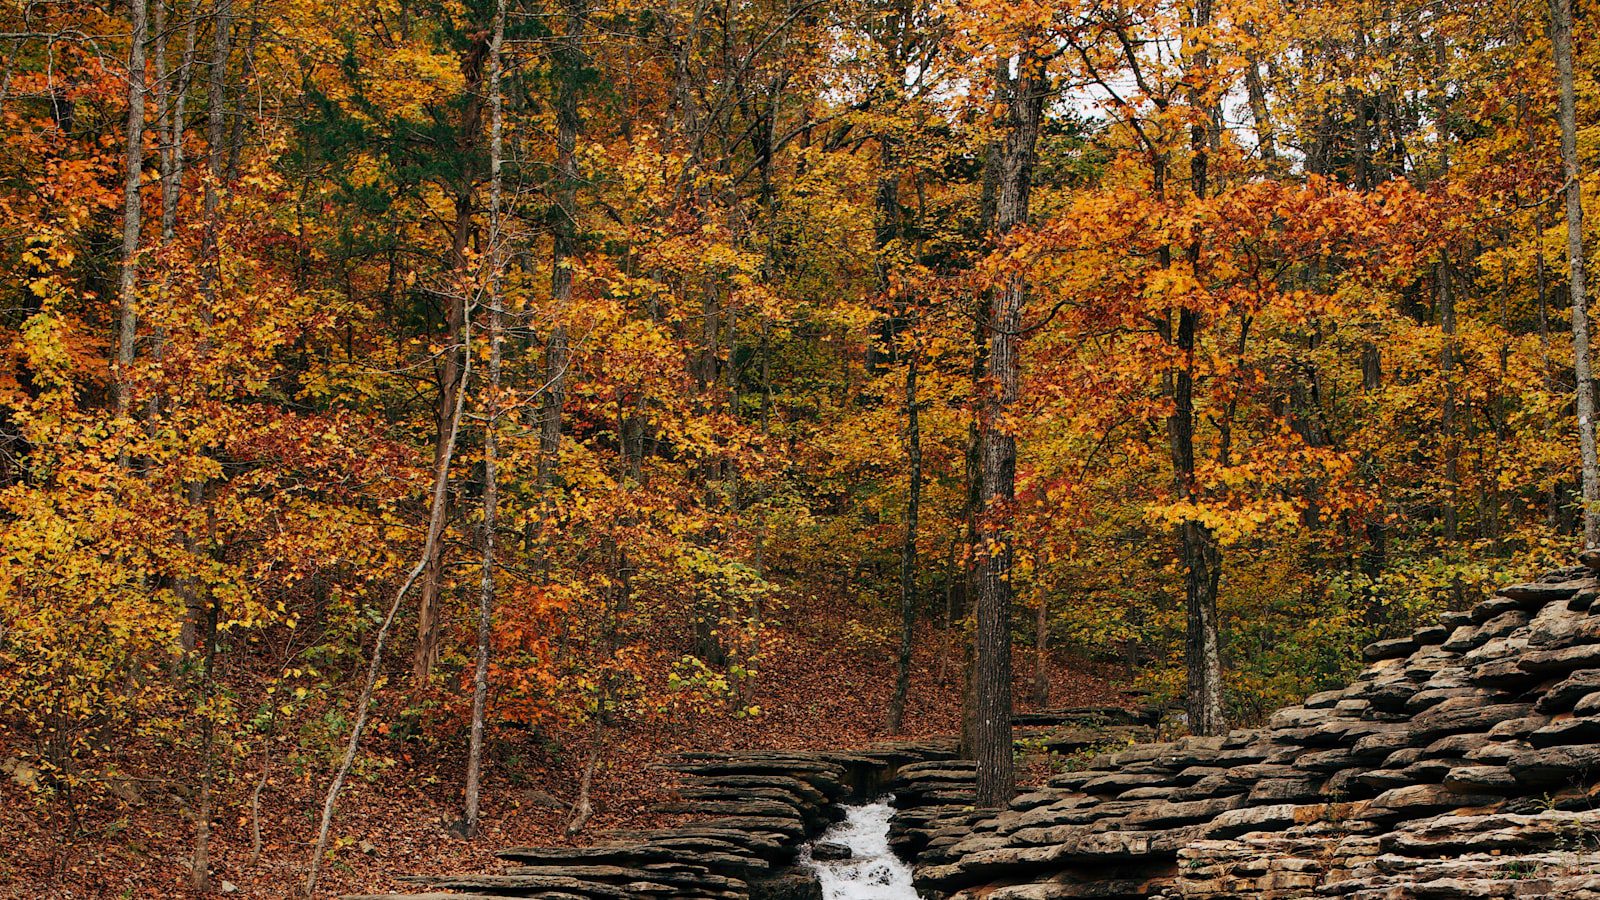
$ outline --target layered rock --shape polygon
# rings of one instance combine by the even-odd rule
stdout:
[[[704,898],[708,900],[816,900],[821,896],[814,880],[784,869],[795,859],[801,845],[841,815],[842,802],[877,795],[898,768],[953,758],[953,742],[886,743],[859,752],[791,752],[759,751],[682,754],[664,763],[665,774],[679,778],[678,799],[659,807],[658,812],[691,816],[689,824],[651,831],[617,831],[606,834],[600,844],[583,847],[515,847],[499,853],[510,865],[498,872],[413,880],[425,893],[361,895],[350,900],[471,900],[475,898],[531,897],[564,900],[640,897]]]
[[[1365,648],[1369,666],[1351,685],[1278,712],[1260,729],[1132,747],[1021,796],[997,815],[950,808],[919,823],[900,845],[918,852],[917,885],[930,896],[1016,900],[1080,897],[1123,898],[1473,898],[1550,896],[1600,898],[1600,812],[1592,812],[1600,769],[1600,603],[1600,584],[1588,569],[1564,569],[1533,583],[1508,587],[1468,612],[1448,614],[1438,624]],[[907,769],[952,774],[952,764]]]
[[[1469,611],[1448,614],[1437,624],[1364,648],[1369,665],[1350,685],[1277,712],[1261,728],[1150,744],[1152,712],[1066,710],[1018,717],[1027,744],[1069,754],[1117,743],[1125,747],[1018,797],[1000,813],[973,809],[974,764],[954,758],[952,743],[894,744],[856,753],[743,753],[682,755],[668,764],[684,781],[677,800],[662,810],[698,817],[683,827],[640,833],[612,833],[601,845],[581,848],[514,848],[501,854],[513,865],[498,873],[427,880],[424,897],[663,897],[813,900],[816,885],[788,869],[800,846],[838,816],[840,802],[890,789],[897,797],[891,846],[916,862],[917,885],[928,897],[1045,900],[1056,898],[1418,898],[1600,897],[1600,603],[1600,583],[1590,570],[1574,568],[1505,589]]]
[[[983,814],[975,812],[975,762],[952,759],[916,763],[899,768],[889,788],[895,798],[896,812],[891,822],[890,845],[903,859],[916,859],[930,848],[946,847],[960,838]],[[1101,706],[1068,708],[1018,714],[1014,718],[1015,734],[1020,743],[1061,755],[1080,754],[1154,739],[1161,710],[1148,706],[1133,709]],[[1026,796],[1017,802],[1027,804]]]

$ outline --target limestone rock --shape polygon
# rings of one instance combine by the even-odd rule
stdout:
[[[749,885],[749,900],[822,900],[823,896],[822,886],[815,876],[808,873],[796,872],[789,872],[778,875],[752,880]]]
[[[1463,794],[1513,793],[1517,790],[1519,783],[1506,766],[1458,766],[1450,769],[1445,775],[1442,783],[1447,790]]]
[[[1538,582],[1505,586],[1497,592],[1498,596],[1509,598],[1523,604],[1525,608],[1537,608],[1553,602],[1566,600],[1583,588],[1591,586],[1592,582],[1588,578],[1550,583]]]
[[[1585,669],[1573,672],[1543,693],[1536,705],[1538,712],[1552,714],[1568,711],[1586,696],[1600,690],[1600,669]]]
[[[821,861],[834,861],[851,859],[853,855],[851,848],[843,844],[832,842],[819,842],[811,846],[811,858]]]
[[[1375,661],[1406,656],[1416,649],[1417,643],[1413,637],[1405,637],[1378,641],[1367,645],[1362,649],[1363,657],[1369,661]]]
[[[1508,767],[1513,776],[1521,783],[1536,787],[1566,783],[1584,777],[1592,770],[1600,769],[1600,745],[1583,746],[1562,746],[1528,750],[1517,754],[1509,760]]]
[[[1133,746],[1093,758],[1094,769],[1057,775],[998,810],[973,809],[974,765],[954,759],[949,743],[824,753],[761,752],[683,755],[667,766],[685,780],[672,809],[704,818],[679,828],[612,835],[609,843],[587,848],[513,848],[502,855],[519,864],[502,873],[440,880],[431,888],[467,891],[438,897],[540,896],[550,900],[606,900],[616,896],[816,900],[815,883],[784,867],[853,792],[886,785],[897,795],[889,845],[915,857],[918,889],[940,900],[1049,900],[1074,897],[1228,900],[1571,897],[1600,899],[1600,615],[1592,615],[1600,584],[1589,570],[1563,569],[1533,582],[1509,587],[1466,612],[1445,614],[1437,624],[1365,648],[1368,666],[1349,684],[1273,714],[1261,729]],[[1018,715],[1027,736],[1058,748],[1081,748],[1148,735],[1155,719],[1144,712],[1084,709]],[[818,859],[839,852],[816,844]]]
[[[1600,740],[1600,717],[1574,717],[1559,719],[1536,729],[1526,735],[1526,739],[1534,748],[1540,748],[1571,744],[1589,744]]]
[[[1533,649],[1523,656],[1521,663],[1522,667],[1531,673],[1540,674],[1568,673],[1580,669],[1600,667],[1600,643],[1549,649]]]
[[[1590,716],[1600,714],[1600,690],[1586,695],[1574,704],[1572,711],[1575,715],[1584,716]]]

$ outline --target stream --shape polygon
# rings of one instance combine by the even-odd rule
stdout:
[[[889,821],[894,812],[890,797],[886,797],[868,804],[850,807],[844,820],[833,825],[818,839],[818,843],[834,843],[849,847],[853,854],[850,859],[833,861],[813,860],[809,846],[803,853],[801,863],[816,873],[821,884],[824,900],[917,900],[910,866],[890,852],[888,841]]]

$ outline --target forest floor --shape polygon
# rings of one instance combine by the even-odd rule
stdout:
[[[854,748],[890,738],[947,735],[956,732],[960,706],[959,661],[945,633],[929,627],[920,636],[903,734],[888,735],[883,721],[893,682],[893,653],[850,625],[862,609],[812,607],[802,614],[792,612],[777,632],[780,648],[763,667],[750,699],[763,713],[749,719],[709,713],[651,726],[633,726],[612,731],[593,789],[594,818],[574,842],[594,841],[606,828],[656,826],[670,817],[649,813],[646,806],[671,794],[672,779],[651,768],[664,754],[685,750]],[[497,870],[496,850],[514,845],[563,843],[561,831],[582,760],[552,756],[545,745],[520,747],[518,738],[503,742],[486,768],[481,832],[465,841],[447,829],[459,817],[465,748],[438,744],[427,756],[375,734],[368,749],[397,760],[394,766],[347,783],[333,832],[334,856],[326,865],[319,895],[407,889],[398,877]],[[172,797],[137,797],[93,806],[72,823],[61,810],[44,806],[13,778],[0,778],[0,898],[148,898],[194,896],[187,879],[194,829]],[[261,858],[251,863],[250,784],[232,786],[219,803],[211,840],[213,889],[233,898],[283,898],[300,895],[308,849],[314,835],[326,778],[284,771],[269,780],[260,797]],[[1122,697],[1106,669],[1063,655],[1053,661],[1051,708],[1119,702]],[[1032,667],[1019,658],[1018,704],[1025,709]],[[13,755],[0,743],[0,760]]]

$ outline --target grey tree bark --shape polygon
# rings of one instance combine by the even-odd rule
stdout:
[[[477,833],[480,809],[480,784],[485,723],[492,619],[495,602],[495,545],[498,511],[497,435],[502,359],[503,321],[502,298],[502,248],[504,240],[502,215],[503,115],[503,48],[507,0],[497,0],[491,45],[489,86],[491,110],[490,157],[488,336],[490,347],[484,433],[484,482],[482,498],[482,569],[478,610],[476,657],[462,830],[468,837]]]
[[[980,399],[980,529],[976,551],[979,563],[974,689],[976,718],[977,806],[988,808],[1002,807],[1015,793],[1012,729],[1012,675],[1013,527],[1017,441],[1009,418],[1020,394],[1020,342],[1023,308],[1028,288],[1024,276],[1013,273],[991,297],[987,330],[986,386]],[[1027,221],[1032,173],[1046,92],[1044,61],[1027,51],[1003,64],[999,76],[1005,101],[1005,135],[999,154],[995,233],[1000,240]]]
[[[115,370],[116,411],[119,416],[127,415],[131,402],[129,372],[134,360],[137,323],[137,295],[138,258],[142,221],[141,186],[144,154],[146,75],[147,3],[143,0],[129,0],[129,12],[131,29],[128,59],[128,109],[127,113],[124,194],[124,216],[119,294],[118,347]]]
[[[1244,72],[1248,100],[1261,159],[1270,164],[1275,163],[1277,159],[1276,140],[1267,100],[1267,94],[1263,78],[1261,77],[1259,61],[1252,55],[1247,58]]]
[[[1191,732],[1212,736],[1226,730],[1222,688],[1222,668],[1217,604],[1221,578],[1222,552],[1210,527],[1192,518],[1179,525],[1180,553],[1185,568],[1187,704]],[[1168,421],[1169,443],[1179,495],[1187,500],[1196,496],[1194,443],[1196,419],[1193,375],[1200,315],[1188,307],[1179,310],[1175,344],[1182,360],[1172,377],[1173,412]],[[1209,124],[1213,119],[1200,87],[1193,88],[1190,106],[1207,114],[1196,116],[1190,130],[1190,188],[1197,199],[1207,196],[1209,181]],[[1199,0],[1193,13],[1195,29],[1203,31],[1211,21],[1211,0]],[[1195,53],[1190,66],[1192,72],[1204,72],[1210,64],[1209,54],[1203,48]],[[1197,269],[1202,249],[1197,239],[1186,248],[1190,266]]]
[[[1034,668],[1031,699],[1035,708],[1042,709],[1048,707],[1051,691],[1049,665],[1049,640],[1050,634],[1049,597],[1047,592],[1040,591],[1035,623]]]
[[[566,321],[573,288],[572,264],[575,256],[578,230],[577,192],[579,184],[576,150],[581,121],[578,108],[584,62],[582,43],[588,15],[587,0],[567,0],[564,4],[567,22],[556,56],[561,72],[555,99],[557,126],[556,192],[552,226],[551,295],[555,319],[546,346],[537,481],[542,506],[540,527],[547,525],[550,514],[550,483],[558,471],[567,375],[570,359]]]
[[[376,636],[365,680],[356,704],[355,717],[341,762],[325,796],[317,838],[308,868],[306,896],[314,896],[323,855],[326,849],[338,797],[357,753],[369,717],[372,698],[381,670],[382,657],[389,633],[401,604],[422,576],[441,539],[448,505],[448,473],[457,442],[466,392],[461,390],[456,396],[447,425],[441,464],[435,468],[431,492],[430,515],[423,546],[418,560],[396,592]],[[472,365],[471,353],[462,352],[462,380],[470,376]],[[471,322],[468,316],[463,325],[463,347],[471,344]]]
[[[1441,429],[1443,441],[1443,479],[1446,489],[1441,519],[1444,539],[1452,543],[1459,539],[1460,505],[1460,443],[1457,433],[1457,392],[1455,377],[1458,359],[1455,293],[1449,253],[1442,252],[1436,268],[1436,282],[1439,320],[1444,339],[1440,362],[1444,388],[1441,410]]]
[[[218,0],[214,15],[212,55],[208,75],[208,178],[203,202],[204,224],[201,255],[202,320],[211,323],[222,275],[219,250],[223,180],[226,84],[233,16],[232,0]],[[191,861],[191,879],[196,892],[210,891],[209,864],[213,780],[213,738],[211,718],[203,718],[203,762],[195,809],[196,834]],[[214,659],[218,646],[216,634],[219,617],[216,597],[204,597],[204,590],[191,580],[184,591],[190,614],[186,627],[197,630],[197,620],[202,613],[207,619],[202,707],[210,700]],[[188,484],[189,504],[198,507],[203,503],[206,482],[198,480]]]
[[[895,733],[902,731],[909,692],[915,630],[915,586],[918,526],[922,483],[922,468],[919,411],[918,382],[919,376],[917,350],[913,345],[909,350],[905,380],[906,436],[908,474],[908,496],[905,517],[905,530],[902,544],[900,598],[901,626],[895,685],[888,713],[888,731]]]
[[[434,458],[436,470],[448,472],[445,448],[449,435],[449,421],[459,395],[463,393],[466,379],[458,348],[466,346],[467,299],[464,290],[445,293],[445,341],[447,349],[439,365],[440,387],[435,413],[436,421]],[[441,615],[445,544],[440,542],[433,546],[434,555],[425,566],[418,606],[417,640],[413,658],[413,690],[422,691],[427,685],[437,662],[442,623]],[[472,159],[481,139],[483,76],[487,53],[487,38],[480,38],[468,49],[463,63],[467,97],[456,139],[462,159]],[[465,282],[469,273],[468,248],[476,215],[476,172],[464,171],[454,188],[454,219],[451,229],[451,269]]]
[[[174,237],[178,205],[181,195],[186,159],[182,141],[184,132],[188,91],[193,79],[198,23],[198,0],[193,0],[188,7],[184,29],[184,47],[175,76],[169,72],[167,57],[166,11],[168,0],[157,0],[155,28],[157,38],[155,68],[161,167],[161,245],[165,246]]]
[[[220,274],[216,258],[220,231],[220,208],[227,151],[225,139],[226,123],[226,81],[233,23],[233,0],[217,0],[214,16],[212,54],[208,72],[207,95],[207,152],[208,179],[203,199],[205,230],[202,237],[202,287],[208,295],[215,291]],[[209,316],[211,312],[209,306],[202,312]]]
[[[1581,168],[1577,150],[1577,132],[1572,39],[1573,15],[1571,0],[1549,0],[1551,19],[1550,29],[1559,85],[1559,118],[1561,154],[1565,178],[1565,206],[1570,297],[1572,302],[1572,325],[1582,486],[1584,543],[1586,548],[1600,546],[1600,465],[1596,449],[1594,388],[1591,370],[1585,264],[1583,248],[1583,214],[1581,190]]]

